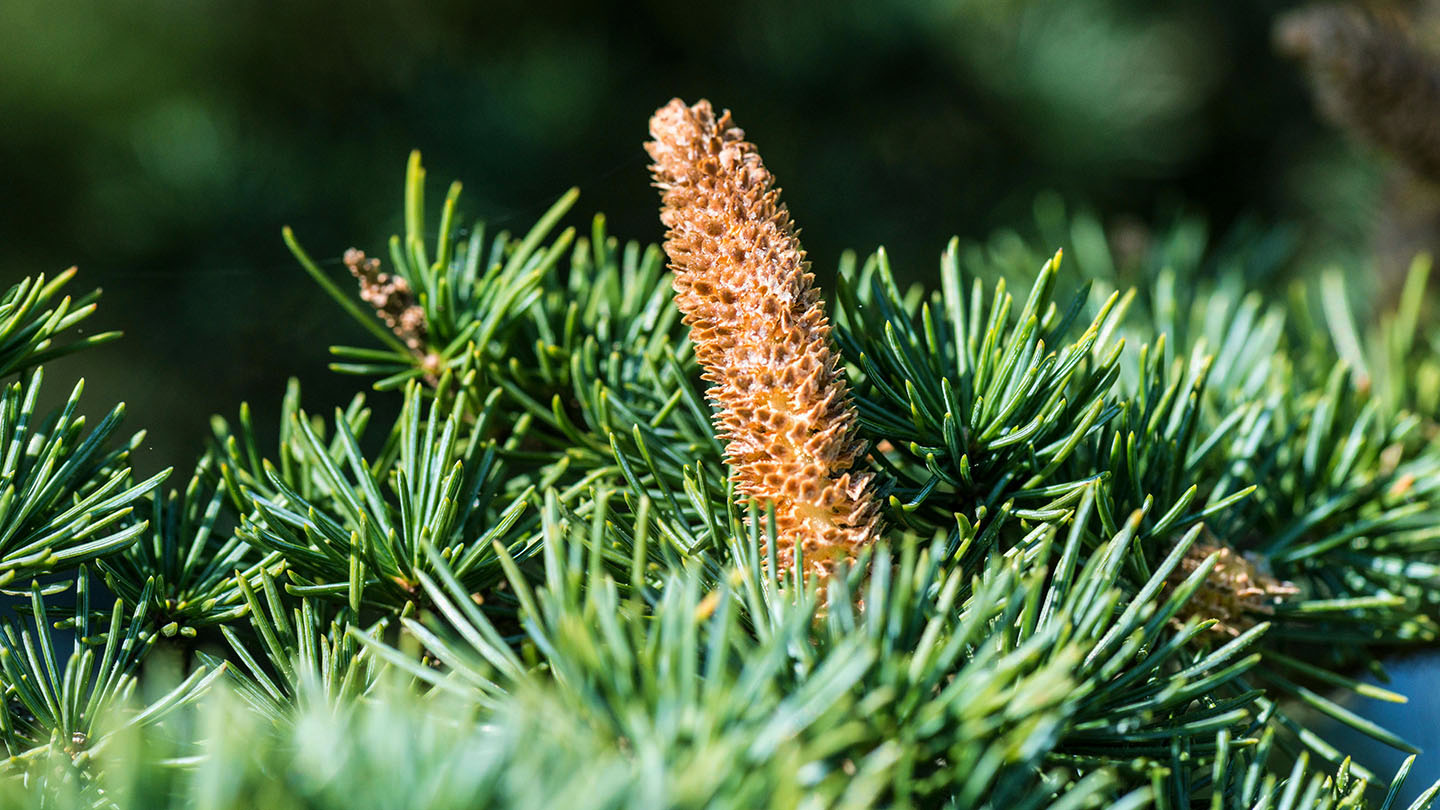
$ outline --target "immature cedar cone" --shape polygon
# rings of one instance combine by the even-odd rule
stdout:
[[[841,559],[849,560],[877,536],[879,515],[870,473],[853,469],[865,450],[856,433],[857,419],[829,339],[829,322],[793,224],[756,149],[733,124],[728,111],[717,117],[707,100],[690,107],[678,98],[656,112],[650,123],[651,142],[646,145],[656,186],[663,191],[662,221],[669,229],[665,245],[675,276],[676,303],[684,315],[716,412],[714,418],[737,489],[745,498],[774,505],[777,528],[777,561],[789,570],[798,543],[807,570],[825,578]]]
[[[414,302],[414,295],[408,282],[400,276],[381,272],[379,259],[367,258],[365,252],[350,247],[344,254],[344,263],[359,283],[361,298],[372,306],[385,324],[413,351],[419,352],[423,345],[426,332],[426,326],[423,309]]]
[[[1279,580],[1266,571],[1261,558],[1237,552],[1228,546],[1197,543],[1189,549],[1171,578],[1172,583],[1177,584],[1200,568],[1209,556],[1218,552],[1219,558],[1208,576],[1184,607],[1175,622],[1183,624],[1183,618],[1217,619],[1213,631],[1234,637],[1256,625],[1255,615],[1272,615],[1274,605],[1300,592],[1293,584]]]

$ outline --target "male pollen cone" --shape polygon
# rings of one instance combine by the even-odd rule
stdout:
[[[777,528],[777,561],[789,571],[798,544],[807,571],[826,578],[840,560],[850,560],[879,534],[879,515],[872,474],[854,468],[866,449],[857,435],[857,418],[829,338],[830,326],[792,222],[755,147],[733,123],[728,111],[717,117],[707,100],[690,106],[675,98],[651,118],[649,152],[655,184],[663,192],[662,223],[669,228],[664,246],[673,270],[676,298],[710,388],[707,395],[716,409],[714,418],[737,489],[745,498],[774,505]]]

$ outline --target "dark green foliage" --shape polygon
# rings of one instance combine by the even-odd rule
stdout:
[[[473,590],[484,590],[496,581],[500,570],[493,543],[503,540],[513,554],[524,556],[531,544],[523,524],[517,527],[534,487],[510,495],[499,491],[506,481],[495,441],[484,439],[496,415],[493,395],[479,414],[466,409],[467,397],[455,397],[450,408],[442,407],[439,397],[427,406],[414,382],[408,387],[403,412],[376,460],[367,461],[344,413],[335,414],[333,442],[325,442],[302,413],[295,416],[291,431],[292,448],[299,461],[291,476],[311,483],[311,496],[302,495],[272,466],[265,470],[275,495],[251,494],[252,512],[244,518],[237,535],[284,560],[293,593],[345,600],[358,616],[363,604],[399,610],[413,600],[425,562],[423,547],[435,544]]]
[[[243,570],[246,577],[275,564],[278,554],[261,555],[230,529],[222,515],[224,490],[213,481],[211,456],[202,459],[183,493],[172,490],[162,498],[158,493],[151,495],[147,530],[121,553],[102,558],[96,563],[109,589],[133,606],[146,598],[150,601],[148,620],[164,636],[196,637],[198,629],[234,620],[246,614],[235,572]]]
[[[477,348],[486,363],[503,365],[522,359],[506,352],[508,336],[542,292],[541,286],[575,237],[572,228],[549,246],[542,246],[547,235],[579,196],[573,189],[553,205],[522,240],[502,232],[487,245],[484,224],[479,222],[466,239],[455,238],[455,216],[461,185],[452,183],[444,203],[433,262],[425,245],[424,174],[418,152],[411,155],[407,173],[405,205],[406,237],[392,236],[389,245],[389,271],[406,280],[424,316],[425,347],[414,351],[372,318],[351,294],[341,291],[303,251],[287,228],[285,239],[308,273],[351,315],[388,347],[384,350],[333,346],[332,353],[347,361],[333,366],[340,372],[385,375],[376,385],[377,389],[395,388],[414,378],[437,376],[442,370],[459,368]]]
[[[408,167],[405,236],[392,238],[387,269],[408,281],[424,319],[424,347],[405,346],[290,242],[308,272],[375,334],[383,348],[336,348],[338,370],[377,377],[375,396],[402,397],[396,422],[377,426],[361,396],[326,420],[304,412],[294,382],[283,399],[277,446],[263,449],[247,405],[234,425],[215,419],[215,437],[184,489],[161,496],[158,479],[133,485],[122,449],[103,451],[119,412],[85,435],[73,399],[50,418],[34,414],[39,371],[12,385],[0,408],[12,494],[0,504],[7,576],[44,577],[3,639],[7,796],[50,807],[176,808],[607,807],[1393,808],[1410,760],[1391,785],[1336,748],[1310,719],[1317,711],[1404,751],[1409,744],[1350,709],[1350,699],[1404,700],[1360,678],[1390,651],[1436,641],[1440,583],[1440,347],[1419,313],[1428,263],[1417,263],[1403,308],[1363,331],[1335,280],[1285,285],[1286,235],[1246,229],[1212,247],[1194,220],[1179,220],[1140,255],[1113,257],[1098,223],[1042,198],[1036,219],[1045,240],[1066,250],[1048,261],[1013,234],[944,251],[936,290],[898,288],[884,253],[841,267],[835,328],[887,506],[888,536],[824,583],[776,570],[771,520],[760,505],[737,503],[659,251],[611,238],[597,216],[588,237],[552,233],[575,200],[568,194],[521,240],[457,227],[458,185],[445,199],[437,239],[427,239],[419,158]],[[62,671],[47,617],[72,599],[73,657]],[[109,612],[90,609],[87,559],[119,599]]]
[[[125,604],[118,600],[109,614],[108,629],[91,626],[88,582],[83,566],[75,585],[74,638],[71,655],[60,664],[50,628],[46,603],[38,584],[31,587],[29,600],[34,622],[7,621],[0,639],[0,666],[7,689],[7,702],[0,710],[0,731],[9,759],[5,764],[8,776],[30,779],[74,778],[86,783],[92,776],[83,768],[86,761],[105,746],[112,735],[128,727],[154,724],[201,693],[223,670],[223,664],[212,669],[201,665],[172,690],[149,701],[135,701],[138,665],[157,636],[144,631],[150,592],[144,593],[133,618],[126,622]],[[62,771],[46,773],[54,766]]]
[[[127,522],[132,503],[160,484],[168,470],[140,483],[133,482],[127,458],[144,436],[139,433],[118,448],[106,448],[124,416],[124,405],[118,405],[92,430],[86,432],[86,419],[77,413],[83,383],[77,384],[62,409],[48,414],[38,413],[37,404],[44,373],[38,367],[0,392],[0,538],[0,583],[8,583],[19,577],[72,570],[79,563],[124,549],[146,528],[144,523]]]
[[[0,300],[0,377],[20,372],[71,352],[109,342],[121,336],[119,332],[106,332],[88,336],[64,345],[54,345],[59,333],[75,326],[90,316],[96,309],[99,293],[95,291],[74,302],[68,295],[55,301],[61,290],[75,275],[76,269],[72,268],[47,281],[44,275],[24,279],[8,289]]]
[[[290,616],[273,576],[263,569],[257,577],[266,601],[263,605],[248,578],[242,575],[234,579],[249,611],[249,621],[265,657],[257,658],[242,637],[228,625],[221,630],[234,655],[235,665],[231,670],[237,696],[275,722],[283,722],[289,717],[294,702],[320,698],[325,705],[336,708],[363,695],[373,683],[373,659],[361,656],[356,638],[345,633],[350,614],[341,613],[322,633],[319,612],[324,609],[320,603],[304,598]],[[202,652],[201,659],[213,668],[225,662]],[[384,628],[384,619],[370,633]]]
[[[870,434],[906,453],[906,461],[893,461],[883,452],[876,454],[902,487],[890,502],[903,515],[931,503],[944,518],[956,512],[971,522],[996,522],[1012,516],[1028,518],[1060,517],[1094,476],[1065,477],[1066,463],[1090,431],[1114,415],[1105,398],[1118,373],[1121,346],[1098,343],[1119,297],[1113,295],[1073,341],[1066,338],[1086,302],[1087,290],[1060,305],[1051,299],[1061,255],[1044,264],[1019,312],[1011,314],[1014,300],[1000,280],[989,296],[978,278],[970,285],[959,270],[956,243],[952,242],[941,262],[941,289],[922,302],[918,289],[903,297],[897,288],[883,251],[867,262],[856,281],[851,267],[843,268],[840,281],[841,325],[837,338],[848,359],[862,371],[855,386],[864,425]]]

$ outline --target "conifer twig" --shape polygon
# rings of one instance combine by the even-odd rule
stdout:
[[[756,149],[733,124],[728,111],[717,117],[707,100],[690,107],[677,98],[658,111],[649,124],[653,140],[647,144],[655,185],[663,191],[662,222],[669,228],[665,248],[675,274],[676,303],[686,319],[716,412],[714,417],[738,491],[750,499],[775,505],[778,565],[792,567],[799,547],[806,571],[825,577],[839,560],[850,560],[878,534],[879,516],[872,474],[853,469],[865,450],[856,434],[857,418],[830,341],[830,324],[791,219]]]

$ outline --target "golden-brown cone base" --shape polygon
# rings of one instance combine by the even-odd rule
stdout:
[[[1219,552],[1219,559],[1207,578],[1187,603],[1175,620],[1181,626],[1187,618],[1216,619],[1215,632],[1234,637],[1256,625],[1255,615],[1266,616],[1274,613],[1273,605],[1300,592],[1294,585],[1276,579],[1249,557],[1227,546],[1198,543],[1189,549],[1170,579],[1177,584],[1196,571],[1211,554]]]

